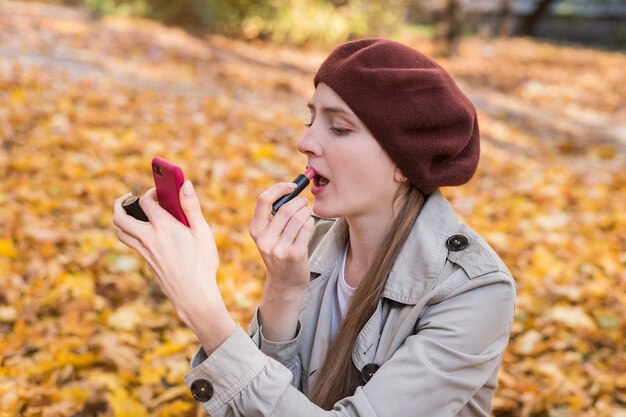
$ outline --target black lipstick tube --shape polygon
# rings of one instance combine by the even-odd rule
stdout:
[[[122,207],[125,209],[126,213],[138,220],[145,221],[143,222],[148,222],[149,220],[142,209],[139,203],[139,198],[141,197],[135,196],[131,196],[127,198],[122,202]]]
[[[305,173],[297,176],[292,182],[296,184],[296,188],[289,194],[283,196],[274,202],[272,206],[272,216],[276,213],[282,205],[288,202],[297,196],[309,185],[311,178],[315,175],[315,171],[310,167]]]

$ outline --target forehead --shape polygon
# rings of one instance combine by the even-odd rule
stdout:
[[[350,108],[338,94],[327,85],[324,83],[319,83],[309,103],[309,107],[313,106],[316,107],[328,106],[337,107],[341,108],[348,112],[352,115],[355,115]]]

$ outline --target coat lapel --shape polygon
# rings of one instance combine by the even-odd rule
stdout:
[[[317,371],[321,368],[329,348],[330,342],[332,303],[337,280],[337,271],[334,267],[329,273],[326,285],[320,289],[322,300],[318,321],[313,343],[308,372],[308,387],[314,387],[317,380],[318,375]]]
[[[456,215],[446,198],[437,190],[430,195],[417,219],[407,240],[393,266],[376,309],[357,337],[353,348],[352,359],[355,366],[361,371],[367,363],[373,363],[380,340],[382,321],[382,297],[407,305],[416,305],[434,285],[442,272],[448,252],[444,241],[452,234],[458,225]],[[317,373],[323,362],[329,347],[332,305],[337,278],[338,259],[345,247],[349,232],[346,220],[341,218],[335,221],[313,251],[309,262],[311,273],[328,282],[317,286],[311,300],[316,305],[321,302],[318,321],[309,364],[308,387],[314,386],[317,377]]]

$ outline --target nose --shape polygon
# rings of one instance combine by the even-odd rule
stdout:
[[[298,150],[305,155],[310,157],[313,156],[321,156],[322,152],[322,147],[320,142],[318,139],[314,128],[311,126],[304,136],[300,140],[297,145]]]

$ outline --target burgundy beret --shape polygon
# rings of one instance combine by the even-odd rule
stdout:
[[[345,43],[335,48],[322,64],[314,78],[314,87],[323,82],[339,95],[366,126],[411,183],[427,196],[440,186],[465,184],[475,174],[479,158],[479,132],[476,111],[469,99],[463,94],[447,71],[427,56],[401,43],[379,39],[365,39]]]

